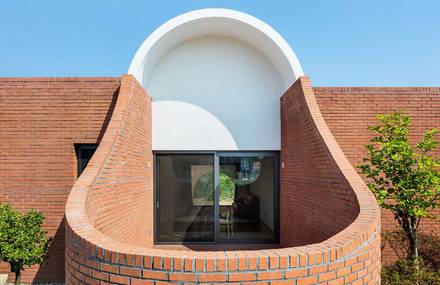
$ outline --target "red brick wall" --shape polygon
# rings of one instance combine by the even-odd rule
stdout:
[[[141,224],[138,231],[130,227],[125,235],[120,235],[116,227],[99,228],[96,218],[100,216],[100,203],[110,201],[117,203],[118,195],[112,195],[114,181],[119,187],[124,187],[126,194],[138,193],[139,187],[151,193],[151,170],[148,166],[152,156],[144,157],[151,150],[143,149],[129,161],[125,152],[145,143],[144,138],[138,138],[141,133],[150,134],[148,121],[150,114],[147,96],[141,92],[131,92],[139,86],[132,77],[124,76],[114,114],[103,139],[95,155],[84,173],[73,188],[66,207],[66,284],[183,284],[203,283],[208,284],[243,284],[249,282],[256,284],[310,284],[319,282],[323,284],[339,284],[355,282],[359,284],[378,284],[380,261],[379,211],[371,194],[365,190],[365,185],[345,160],[335,141],[331,139],[321,117],[313,114],[310,123],[300,131],[315,132],[315,136],[323,136],[325,142],[322,150],[327,160],[335,159],[334,168],[343,168],[338,180],[346,180],[345,190],[353,194],[349,196],[359,201],[360,209],[355,208],[356,217],[351,217],[352,225],[340,225],[339,233],[320,243],[304,246],[273,249],[244,251],[236,250],[196,251],[186,247],[180,250],[151,247],[151,243],[144,243],[130,237],[146,233]],[[317,104],[309,101],[313,94],[303,78],[285,97],[288,106],[291,98],[302,96],[306,99],[301,102],[303,112],[308,113],[309,104],[314,113],[317,109]],[[125,216],[137,203],[134,199],[124,207],[120,207],[118,215]],[[98,189],[108,193],[97,198],[92,197]],[[140,177],[150,183],[130,183]],[[128,145],[124,151],[119,148],[118,140]],[[282,191],[291,191],[288,184],[282,184]],[[101,216],[112,223],[114,215]],[[141,167],[144,171],[130,171],[134,167]],[[142,216],[146,218],[152,213],[150,209]],[[104,184],[97,184],[105,174]],[[326,231],[326,235],[333,235],[336,231]],[[289,159],[285,162],[290,165],[290,157],[281,156]],[[139,218],[133,215],[132,219],[137,222]],[[121,163],[107,163],[114,160]],[[286,123],[292,123],[287,118]],[[141,215],[141,211],[134,213]]]
[[[106,249],[106,253],[113,262],[119,261],[118,252],[108,250],[117,244],[118,250],[125,250],[131,246],[138,246],[144,248],[152,247],[153,237],[153,208],[151,130],[151,99],[145,92],[141,85],[130,75],[123,75],[117,102],[105,134],[91,161],[74,186],[68,200],[66,207],[67,234],[66,239],[66,283],[73,284],[86,280],[82,277],[84,266],[89,266],[86,260],[91,253],[83,251],[82,244],[97,244]]]
[[[36,266],[23,272],[23,282],[63,281],[64,279],[64,228],[63,219],[65,202],[77,177],[76,158],[73,143],[98,143],[107,126],[117,94],[120,78],[0,78],[0,200],[23,210],[33,208],[43,212],[46,218],[44,227],[55,239],[49,251],[50,255],[48,263],[40,267]],[[0,272],[9,272],[9,267],[3,263],[0,267]],[[12,273],[9,280],[13,280]]]
[[[378,284],[380,261],[380,240],[378,232],[370,235],[368,239],[354,247],[347,247],[336,245],[343,242],[338,240],[321,245],[270,250],[232,251],[210,251],[164,250],[118,245],[114,244],[115,248],[110,249],[104,249],[86,240],[82,239],[68,228],[67,235],[70,239],[67,252],[72,257],[67,259],[67,267],[72,272],[67,274],[66,284],[150,284],[186,284],[190,285],[201,284],[253,284],[257,285],[278,284],[284,285],[293,284]],[[115,246],[121,246],[118,251]]]
[[[374,123],[374,115],[380,110],[387,112],[397,106],[404,106],[415,119],[414,128],[417,132],[439,125],[439,88],[311,88],[307,77],[297,81],[282,98],[283,133],[281,203],[281,228],[283,245],[288,246],[317,242],[313,245],[249,251],[213,251],[169,250],[151,248],[152,211],[151,194],[151,138],[149,100],[140,86],[129,76],[125,76],[122,95],[118,96],[119,79],[115,78],[15,79],[0,79],[0,193],[2,201],[8,201],[23,209],[33,207],[44,212],[48,219],[45,226],[56,239],[51,249],[49,263],[39,269],[36,267],[25,272],[24,281],[63,281],[64,235],[62,220],[65,200],[76,178],[76,162],[73,143],[98,143],[106,130],[107,138],[74,188],[75,194],[67,211],[73,219],[67,226],[67,283],[97,283],[149,283],[155,279],[175,283],[186,280],[210,283],[214,281],[234,283],[250,281],[293,283],[319,282],[340,283],[356,280],[362,283],[377,283],[380,253],[377,214],[369,192],[364,191],[365,186],[347,162],[333,138],[333,134],[351,163],[355,164],[359,157],[360,145],[369,140],[365,127]],[[393,224],[390,216],[384,215],[384,226]],[[106,128],[111,115],[116,127]],[[118,97],[119,111],[111,113]],[[315,101],[314,90],[325,122]],[[430,224],[430,228],[438,231],[437,224]]]
[[[356,196],[348,182],[334,160],[316,126],[307,104],[304,88],[309,88],[307,79],[302,79],[294,84],[281,99],[281,177],[280,206],[281,242],[283,246],[293,246],[304,245],[323,241],[344,229],[354,221],[359,213],[359,206]]]
[[[88,217],[96,229],[115,240],[139,246],[151,246],[153,242],[153,192],[152,188],[151,111],[151,98],[147,96],[141,85],[131,76],[124,76],[120,89],[118,101],[111,120],[106,136],[116,135],[111,142],[111,149],[106,153],[99,151],[96,155],[105,155],[105,160],[101,167],[99,175],[95,179],[87,196],[86,207]],[[102,141],[104,149],[109,141]]]
[[[317,87],[314,91],[322,113],[333,135],[349,160],[354,165],[360,164],[365,153],[362,146],[366,144],[372,136],[366,127],[376,124],[375,114],[388,113],[403,110],[412,117],[412,125],[410,129],[410,140],[414,143],[418,141],[426,130],[434,128],[440,129],[440,87],[434,87],[429,88],[423,87],[391,88],[375,87]],[[393,216],[390,212],[382,211],[382,225],[385,230],[394,229],[395,224]],[[425,220],[422,226],[424,230],[440,234],[440,223],[433,220]],[[388,247],[383,254],[384,261],[392,261],[396,257]],[[436,157],[440,157],[440,147],[435,152]],[[435,212],[440,216],[440,209]]]

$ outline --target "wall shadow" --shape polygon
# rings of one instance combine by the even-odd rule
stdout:
[[[53,240],[49,248],[47,261],[40,266],[34,278],[33,283],[51,282],[51,283],[56,282],[64,283],[65,259],[65,217],[63,214],[63,218],[54,236],[53,235]]]
[[[66,223],[65,214],[63,214],[62,220],[54,236],[48,251],[48,260],[40,266],[32,283],[65,283],[65,227]],[[99,131],[97,138],[97,143],[99,144],[106,131],[115,107],[119,93],[121,87],[118,87],[113,94],[108,110],[103,121],[102,127]]]
[[[113,94],[112,97],[109,107],[109,108],[104,119],[103,124],[99,132],[97,139],[97,143],[99,144],[102,138],[105,133],[109,123],[115,107],[118,97],[120,89],[120,87],[118,87]]]

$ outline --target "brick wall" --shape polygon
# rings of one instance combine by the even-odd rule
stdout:
[[[380,260],[380,239],[378,231],[371,234],[361,243],[348,247],[337,245],[343,241],[335,240],[324,245],[268,250],[236,251],[202,251],[149,249],[106,242],[106,249],[95,245],[87,240],[81,238],[68,227],[67,234],[70,239],[67,251],[69,255],[66,266],[72,272],[67,274],[67,284],[181,284],[233,284],[237,285],[246,284],[276,285],[281,284],[379,284]]]
[[[92,162],[99,161],[100,156],[105,157],[104,163],[99,165],[100,171],[94,180],[89,191],[85,205],[89,219],[96,229],[116,240],[131,244],[143,246],[151,246],[153,242],[153,208],[151,130],[151,98],[146,95],[141,85],[136,82],[132,76],[124,76],[121,84],[118,101],[113,114],[106,136],[114,138],[102,142],[104,148],[111,143],[109,152],[97,151],[97,159]]]
[[[101,245],[118,245],[118,251],[130,246],[151,247],[153,240],[152,232],[153,226],[153,209],[151,131],[151,99],[145,92],[141,85],[130,75],[123,75],[116,105],[104,136],[92,159],[83,173],[74,186],[66,206],[67,233],[66,240],[66,284],[76,283],[81,280],[82,268],[88,263],[78,261],[76,257],[89,258],[82,251],[82,242],[91,243],[97,241]],[[77,242],[77,238],[85,238]]]
[[[354,221],[359,213],[359,206],[356,196],[327,147],[323,137],[316,127],[311,112],[319,112],[316,106],[307,105],[305,90],[312,93],[308,81],[304,78],[294,84],[281,99],[281,179],[280,206],[281,242],[283,246],[293,246],[304,245],[323,241],[344,229]],[[317,110],[310,110],[313,106]],[[313,93],[307,94],[312,97]]]
[[[352,202],[358,201],[360,207],[350,211],[357,217],[350,216],[351,225],[340,223],[338,230],[327,230],[318,238],[327,240],[312,245],[260,250],[224,250],[196,251],[186,247],[180,250],[151,247],[149,242],[143,243],[133,237],[146,232],[141,225],[138,231],[129,226],[126,236],[119,234],[118,228],[110,226],[114,219],[112,214],[100,216],[100,207],[94,205],[109,201],[118,202],[118,196],[112,194],[113,181],[127,193],[138,193],[140,187],[146,191],[151,191],[149,182],[131,183],[133,177],[151,180],[151,171],[148,166],[151,157],[144,158],[145,149],[128,161],[125,151],[133,149],[143,141],[137,136],[141,133],[150,134],[149,125],[143,120],[150,117],[147,96],[141,92],[133,92],[138,84],[129,76],[124,76],[114,114],[98,150],[84,173],[74,186],[66,206],[66,284],[194,284],[198,283],[213,284],[313,284],[378,284],[380,261],[380,221],[378,208],[364,184],[348,163],[330,135],[319,112],[307,79],[302,79],[284,96],[287,108],[291,99],[297,96],[304,96],[300,103],[302,112],[312,112],[308,125],[296,130],[314,133],[313,138],[321,137],[322,141],[317,143],[326,160],[334,160],[334,171],[341,169],[339,177]],[[137,204],[134,199],[118,210],[123,217]],[[97,217],[110,219],[105,228],[99,228],[102,223],[97,223]],[[97,188],[108,193],[97,198],[92,198]],[[124,151],[117,147],[120,140],[129,145]],[[280,186],[282,192],[291,191],[289,183]],[[142,167],[144,172],[130,171],[130,167]],[[288,165],[292,165],[289,156],[282,156]],[[122,163],[107,163],[117,158]],[[124,177],[128,179],[115,181],[114,177]],[[97,184],[105,174],[104,184]],[[142,216],[148,219],[151,209]],[[133,220],[138,222],[138,217],[133,215]],[[285,123],[293,123],[287,117]],[[134,211],[137,216],[143,213]],[[142,131],[137,128],[148,128]],[[117,225],[122,225],[116,220]]]
[[[22,210],[33,208],[43,212],[46,218],[44,228],[55,238],[49,252],[50,256],[47,264],[26,269],[23,274],[23,281],[64,281],[64,204],[77,177],[76,158],[73,143],[98,143],[104,132],[115,102],[120,79],[116,78],[0,78],[0,201],[9,203]],[[3,263],[0,267],[0,272],[9,272],[9,267]],[[13,274],[10,274],[9,281],[13,280]]]
[[[322,113],[333,135],[349,160],[354,165],[360,164],[365,154],[363,147],[373,135],[367,129],[367,127],[376,124],[375,114],[388,113],[403,110],[412,117],[412,125],[410,129],[410,139],[412,143],[418,141],[426,130],[434,128],[440,129],[440,87],[418,87],[396,88],[370,87],[317,87],[314,91]],[[393,215],[387,211],[382,211],[382,225],[385,230],[394,229],[396,224]],[[440,223],[429,219],[422,224],[422,229],[428,232],[440,234]],[[395,260],[395,253],[387,247],[382,255],[386,262]],[[435,152],[436,157],[440,157],[440,147]],[[440,216],[440,209],[435,212]]]
[[[120,78],[48,78],[28,79],[0,78],[0,198],[23,210],[31,207],[43,212],[47,218],[44,226],[55,239],[50,251],[49,264],[24,271],[23,281],[64,281],[64,235],[63,208],[70,190],[76,179],[76,160],[73,143],[98,143],[106,131],[108,139],[102,142],[99,150],[75,188],[78,193],[71,198],[82,200],[84,220],[66,225],[68,245],[66,269],[70,278],[67,283],[97,283],[149,283],[156,279],[178,284],[182,280],[210,283],[217,281],[235,283],[250,281],[282,283],[323,282],[330,284],[356,280],[365,283],[377,281],[380,254],[379,249],[378,223],[374,222],[374,210],[361,205],[371,197],[358,189],[362,182],[353,182],[356,178],[333,139],[333,135],[352,164],[356,165],[362,156],[361,145],[367,142],[369,137],[366,127],[374,123],[374,114],[405,108],[414,119],[413,134],[418,137],[426,129],[440,126],[440,88],[311,88],[307,77],[297,81],[282,98],[283,132],[281,207],[282,211],[281,235],[283,246],[297,246],[268,250],[238,251],[212,251],[168,250],[151,248],[152,211],[151,170],[151,138],[149,100],[140,86],[129,76],[124,76],[123,95],[118,97]],[[384,228],[388,228],[394,223],[391,215],[383,213]],[[439,232],[439,224],[429,221],[423,227]],[[117,126],[123,123],[123,127],[106,128],[111,116]],[[322,119],[312,91],[316,94],[325,123]],[[111,114],[117,99],[120,111]],[[78,213],[76,208],[69,213],[77,218]],[[391,258],[392,254],[385,250],[385,258]],[[301,246],[311,242],[317,242],[311,246]],[[4,263],[0,270],[9,270]],[[328,132],[326,122],[332,133]]]

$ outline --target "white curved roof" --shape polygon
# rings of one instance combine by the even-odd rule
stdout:
[[[200,37],[216,35],[221,36],[229,36],[245,42],[257,49],[268,58],[278,71],[286,90],[303,72],[301,66],[297,58],[289,44],[272,28],[267,24],[256,18],[247,14],[233,10],[232,9],[202,9],[189,12],[176,17],[163,24],[157,29],[146,39],[138,50],[133,59],[128,72],[132,74],[142,83],[159,59],[170,50],[179,44],[188,40]]]

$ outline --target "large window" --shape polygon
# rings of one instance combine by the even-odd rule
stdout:
[[[156,241],[160,243],[205,242],[217,243],[240,242],[278,242],[278,153],[272,152],[215,152],[211,153],[155,153]]]

